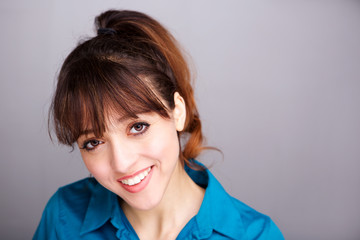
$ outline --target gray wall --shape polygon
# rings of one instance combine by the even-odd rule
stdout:
[[[35,230],[46,202],[58,187],[88,175],[77,151],[69,153],[70,149],[51,143],[47,134],[47,112],[54,87],[55,77],[64,58],[81,38],[93,34],[93,17],[108,8],[125,8],[144,11],[164,23],[179,40],[190,55],[197,70],[196,95],[209,145],[218,147],[224,152],[224,161],[219,153],[208,151],[201,157],[209,164],[213,164],[213,171],[230,193],[256,209],[271,216],[281,229],[287,239],[360,239],[360,146],[360,1],[282,1],[278,0],[250,1],[173,1],[159,0],[155,1],[37,0],[1,0],[0,5],[1,32],[0,47],[0,161],[0,239],[29,239]]]

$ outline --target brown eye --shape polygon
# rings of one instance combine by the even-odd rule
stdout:
[[[141,123],[136,123],[133,125],[132,126],[130,130],[130,133],[134,135],[140,134],[145,132],[150,125],[146,123],[140,122]]]
[[[135,131],[139,131],[138,132],[142,130],[144,126],[145,125],[138,124],[133,127]]]
[[[90,140],[86,142],[85,143],[83,147],[83,149],[86,149],[88,151],[95,149],[98,145],[103,143],[103,142],[98,140],[92,139],[94,140]]]
[[[95,140],[91,140],[90,142],[89,140],[89,145],[90,143],[93,147],[98,145],[99,143],[99,141]]]

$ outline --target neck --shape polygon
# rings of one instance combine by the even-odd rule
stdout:
[[[145,211],[132,208],[124,202],[122,204],[122,208],[124,212],[140,239],[175,239],[179,233],[190,219],[197,214],[202,202],[205,190],[192,181],[180,163],[178,162],[161,202],[153,209]]]

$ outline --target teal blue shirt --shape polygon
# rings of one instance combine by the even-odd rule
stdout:
[[[87,178],[61,188],[55,193],[49,201],[43,213],[42,218],[33,239],[38,240],[69,239],[74,240],[107,239],[105,240],[118,239],[134,240],[139,238],[119,205],[117,195],[101,186],[94,178]],[[203,171],[195,171],[186,167],[185,169],[194,182],[206,189],[204,198],[198,214],[189,221],[179,234],[177,239],[235,239],[239,240],[258,239],[263,239],[280,240],[284,239],[280,231],[270,218],[258,212],[226,193],[226,192],[209,170]]]

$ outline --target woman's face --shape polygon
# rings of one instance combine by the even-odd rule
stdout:
[[[102,185],[122,198],[128,204],[135,209],[148,210],[158,205],[166,191],[168,184],[172,178],[175,169],[181,166],[179,162],[179,143],[177,132],[182,130],[184,125],[186,114],[184,101],[179,94],[175,93],[175,108],[169,114],[171,119],[166,119],[155,113],[150,113],[138,114],[138,118],[129,118],[125,116],[110,115],[107,130],[101,138],[96,138],[92,132],[80,136],[77,142],[79,146],[82,157],[86,166],[90,172],[97,180]]]

